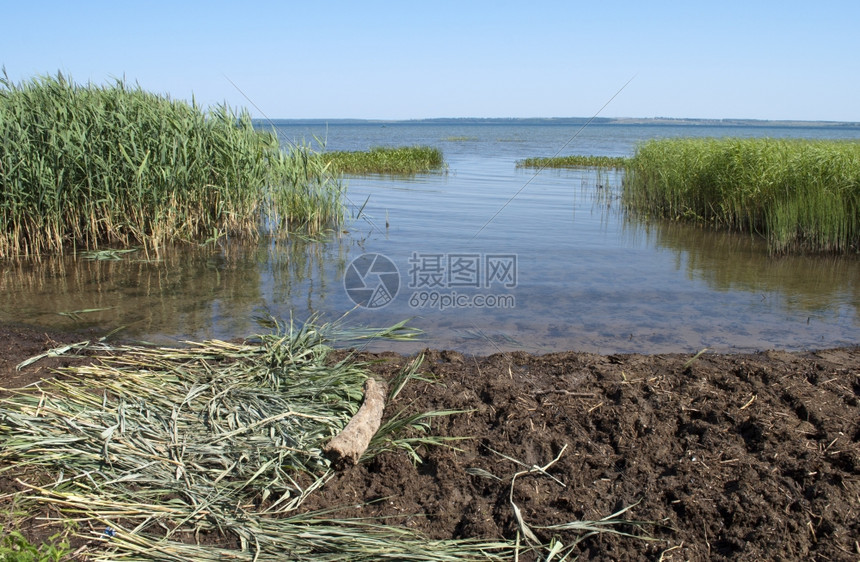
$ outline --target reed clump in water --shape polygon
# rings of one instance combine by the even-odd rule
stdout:
[[[214,235],[255,236],[265,227],[318,231],[342,218],[341,185],[305,146],[282,151],[275,136],[253,129],[249,113],[221,106],[205,112],[196,105],[153,94],[119,80],[110,86],[78,85],[60,74],[14,85],[4,73],[0,79],[0,214],[0,257],[61,253],[66,249],[97,249],[101,247],[141,245],[153,249],[172,242],[204,239]]]
[[[586,155],[569,155],[567,156],[545,157],[532,157],[517,161],[516,166],[519,168],[588,168],[619,169],[625,167],[627,159],[622,157],[617,157]]]
[[[346,174],[359,175],[371,174],[404,175],[442,171],[445,167],[443,155],[439,149],[427,146],[410,146],[406,147],[374,147],[367,151],[340,151],[326,152],[321,155],[324,162],[330,166],[333,171]]]
[[[720,139],[675,139],[653,140],[640,145],[626,168],[623,195],[629,208],[649,216],[706,223],[735,230],[759,234],[767,238],[773,253],[800,252],[855,253],[860,249],[860,143],[826,140],[724,138]]]

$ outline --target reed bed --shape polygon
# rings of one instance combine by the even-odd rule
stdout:
[[[326,152],[322,154],[322,160],[336,172],[354,175],[380,174],[387,175],[411,175],[421,173],[439,172],[445,169],[443,154],[439,149],[427,146],[411,146],[407,147],[374,147],[367,151],[340,151]]]
[[[196,105],[149,93],[118,80],[110,86],[78,85],[60,74],[15,85],[4,73],[0,80],[0,191],[0,257],[61,253],[69,248],[94,250],[106,246],[142,246],[153,249],[177,241],[196,241],[217,235],[256,236],[265,228],[319,231],[342,218],[342,186],[305,145],[282,151],[275,135],[254,129],[248,112],[220,106],[205,112]]]
[[[622,511],[596,522],[579,522],[544,528],[556,535],[573,532],[572,541],[539,543],[513,503],[514,478],[510,481],[512,505],[526,540],[431,540],[394,522],[337,517],[339,508],[303,513],[300,505],[334,475],[320,448],[356,413],[367,374],[363,366],[348,358],[334,363],[329,357],[331,338],[368,337],[368,330],[346,331],[340,326],[274,325],[273,332],[248,343],[209,341],[176,348],[94,345],[77,345],[99,353],[100,362],[62,370],[62,376],[15,392],[0,401],[0,474],[19,477],[20,492],[14,501],[19,513],[49,513],[48,522],[76,528],[77,535],[91,541],[86,554],[89,560],[379,560],[509,560],[530,552],[546,557],[569,555],[583,538],[599,531],[626,535],[643,523],[620,519]],[[390,417],[374,437],[362,461],[393,448],[407,449],[419,463],[418,446],[445,445],[447,440],[428,434],[432,418],[458,412],[439,411]],[[420,377],[421,356],[388,383],[390,404],[409,381]],[[376,332],[377,336],[403,338],[415,335],[401,324]],[[527,467],[517,475],[544,473],[547,467]]]
[[[550,168],[590,168],[613,169],[623,169],[626,165],[627,159],[622,157],[617,157],[586,155],[569,155],[567,156],[545,157],[532,157],[517,161],[516,167],[521,168],[535,168],[539,169]]]
[[[643,215],[676,220],[688,220],[760,235],[767,238],[772,253],[800,252],[857,253],[860,249],[860,143],[847,141],[725,138],[721,139],[677,139],[653,140],[640,145],[627,166],[623,189],[623,197],[628,207]]]

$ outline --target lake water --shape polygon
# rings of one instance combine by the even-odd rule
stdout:
[[[159,262],[132,255],[117,261],[53,260],[2,265],[0,322],[21,322],[52,329],[96,326],[106,332],[123,326],[123,336],[162,343],[185,339],[241,337],[261,331],[254,317],[337,319],[347,312],[347,324],[385,326],[411,317],[410,325],[425,331],[422,342],[371,345],[408,353],[430,346],[478,354],[517,349],[540,353],[568,349],[604,352],[694,352],[706,347],[715,351],[817,348],[857,344],[860,324],[860,262],[857,258],[769,257],[762,240],[674,224],[645,223],[625,215],[618,198],[621,174],[583,170],[534,170],[515,167],[525,157],[576,154],[631,156],[637,143],[650,138],[684,136],[752,136],[826,138],[860,138],[860,129],[847,128],[620,125],[536,125],[513,121],[506,123],[401,123],[321,124],[278,123],[277,129],[284,143],[319,138],[331,150],[362,150],[373,146],[432,145],[443,150],[449,171],[407,178],[348,178],[347,204],[353,216],[342,235],[328,242],[270,241],[251,247],[228,243],[166,254]]]

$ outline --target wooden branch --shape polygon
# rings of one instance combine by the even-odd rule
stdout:
[[[385,403],[385,394],[387,389],[385,383],[369,378],[364,384],[364,401],[358,411],[339,434],[332,438],[323,450],[324,455],[336,466],[341,467],[355,465],[369,445],[371,439],[380,427]]]

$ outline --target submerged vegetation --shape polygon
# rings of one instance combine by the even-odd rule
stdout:
[[[628,207],[644,215],[677,220],[688,220],[761,235],[767,238],[771,252],[801,251],[847,253],[860,251],[860,143],[847,141],[725,138],[721,139],[677,139],[653,140],[640,145],[627,167],[622,194]]]
[[[97,249],[108,245],[156,248],[172,242],[198,240],[216,236],[256,236],[263,228],[298,229],[315,232],[339,221],[342,215],[341,185],[307,147],[294,147],[285,153],[274,135],[254,129],[249,114],[222,105],[207,112],[195,105],[146,92],[118,80],[111,86],[77,85],[60,74],[14,85],[5,74],[0,79],[0,253],[0,257],[60,253],[67,249]]]
[[[597,156],[589,155],[569,155],[567,156],[545,157],[533,157],[517,161],[516,166],[526,168],[536,168],[540,169],[549,168],[598,168],[609,169],[622,168],[626,165],[627,159],[622,157]]]
[[[404,175],[443,171],[445,166],[442,152],[437,148],[426,146],[412,146],[408,147],[374,147],[367,151],[336,151],[323,153],[322,158],[332,171],[346,174],[359,175],[371,174]]]

